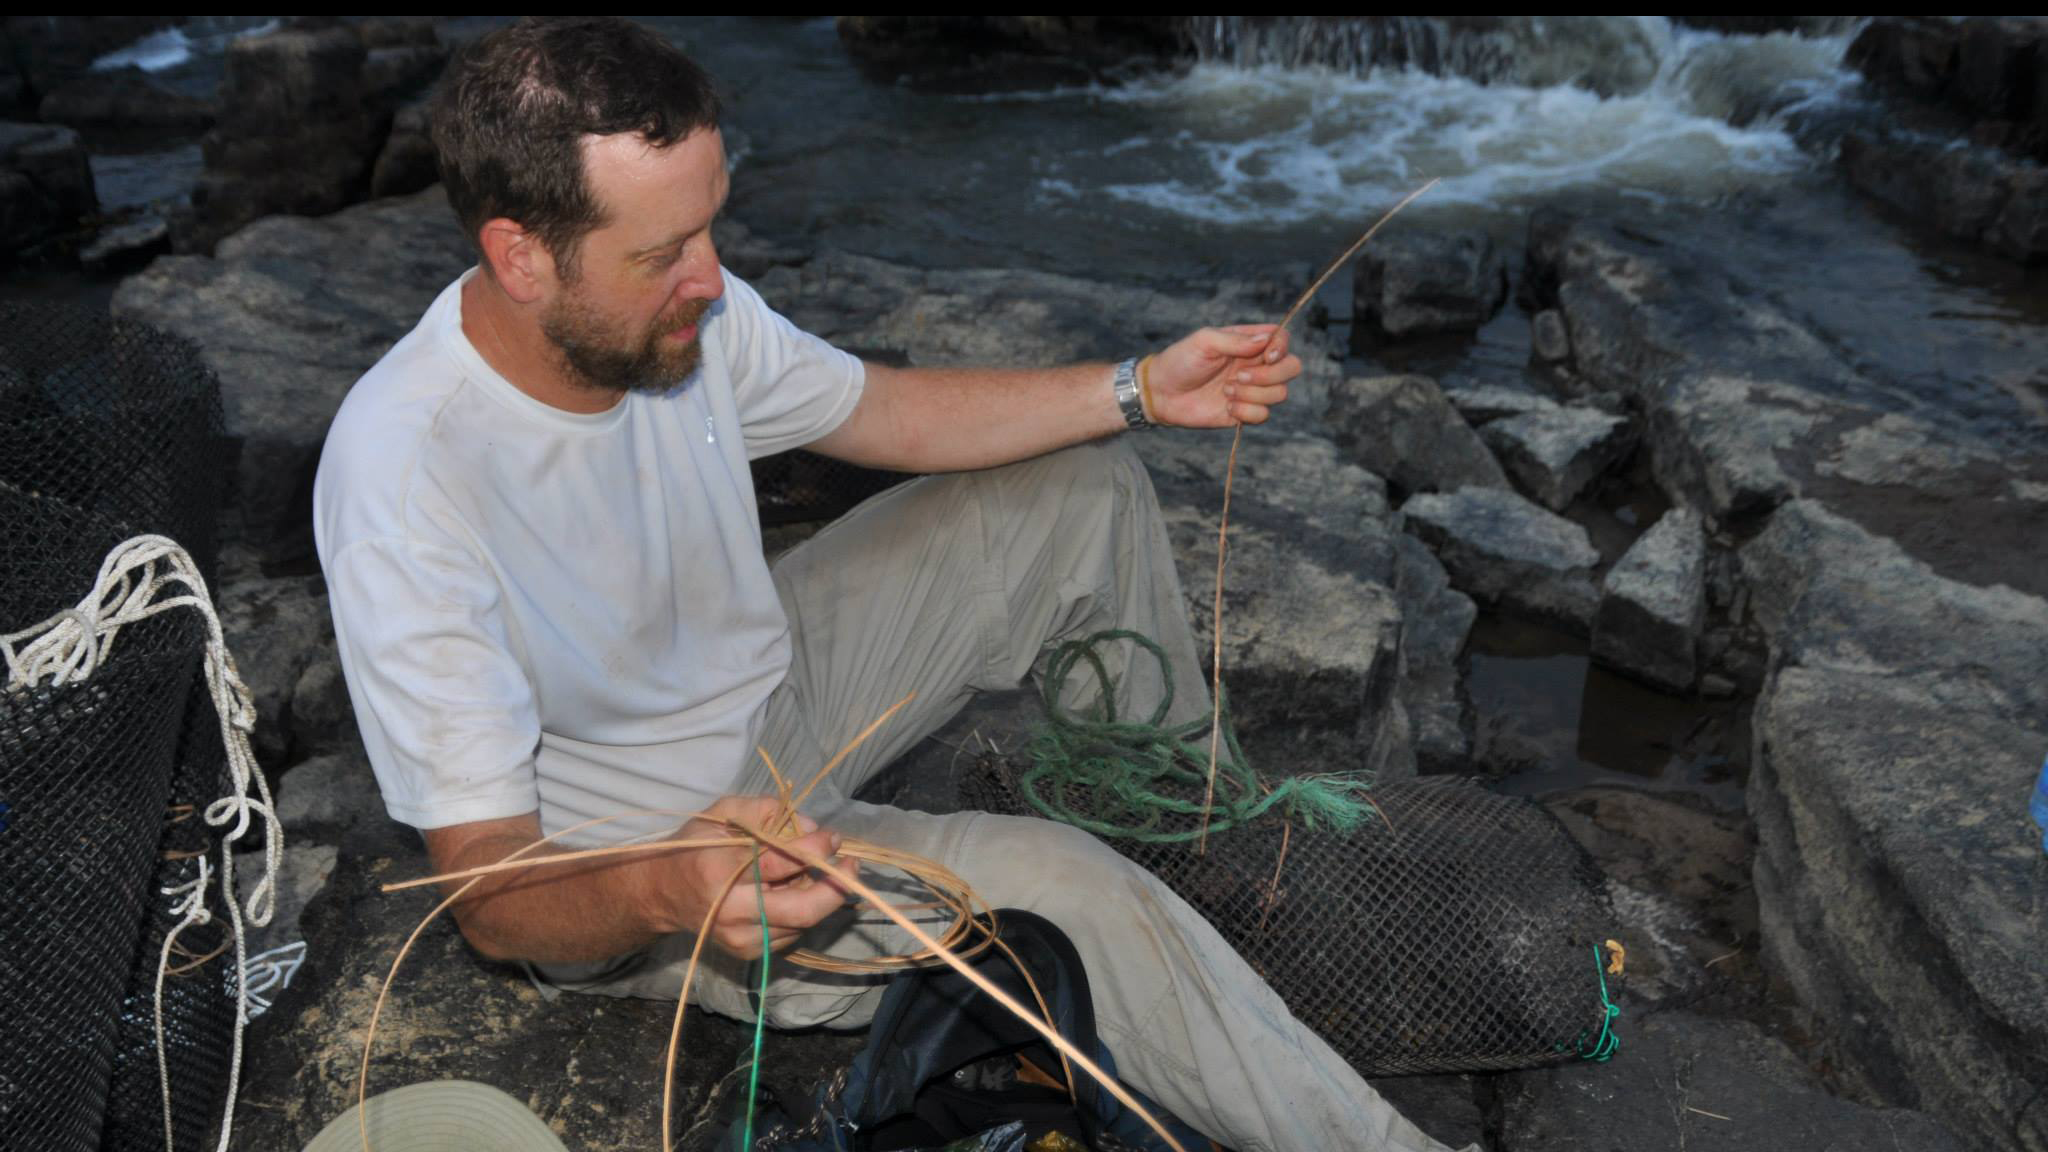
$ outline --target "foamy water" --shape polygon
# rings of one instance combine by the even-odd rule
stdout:
[[[97,71],[134,66],[151,73],[172,69],[192,61],[196,53],[209,54],[224,50],[227,43],[239,37],[264,34],[280,27],[277,19],[268,19],[250,26],[248,17],[195,17],[187,27],[174,27],[154,32],[127,46],[95,59],[90,66]]]
[[[1380,68],[1359,75],[1322,66],[1203,64],[1118,87],[980,98],[992,103],[1068,101],[1146,122],[1147,130],[1089,155],[1053,156],[1040,188],[1049,197],[1100,191],[1129,204],[1216,225],[1282,225],[1369,215],[1428,178],[1441,178],[1430,204],[1502,208],[1562,191],[1591,188],[1661,200],[1707,200],[1808,168],[1812,163],[1787,130],[1794,116],[1852,95],[1859,81],[1841,66],[1849,37],[1727,37],[1666,29],[1646,82],[1622,95],[1570,84],[1530,85]]]

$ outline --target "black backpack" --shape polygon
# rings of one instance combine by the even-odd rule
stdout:
[[[845,1072],[817,1090],[809,1102],[788,1108],[766,1100],[757,1111],[755,1149],[779,1152],[870,1152],[947,1147],[984,1152],[1018,1152],[1058,1133],[1046,1146],[1141,1152],[1169,1152],[1142,1120],[1077,1068],[1074,1094],[1022,1077],[1020,1060],[1056,1079],[1063,1074],[1059,1055],[1041,1037],[948,966],[906,970],[893,978],[870,1026],[867,1043]],[[1068,938],[1048,921],[1026,911],[1002,910],[996,914],[1002,939],[1029,969],[1060,1033],[1114,1076],[1115,1063],[1097,1036],[1085,968]],[[999,949],[987,949],[972,962],[981,974],[1028,1007],[1037,1003],[1014,963]],[[1130,1089],[1190,1150],[1209,1148],[1208,1141]],[[743,1130],[735,1123],[719,1146],[738,1149]]]

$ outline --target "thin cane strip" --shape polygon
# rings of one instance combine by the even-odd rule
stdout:
[[[680,1041],[690,994],[704,947],[716,915],[740,879],[758,858],[759,848],[723,882],[700,925],[689,959],[679,994],[665,1059],[662,1101],[661,1131],[663,1152],[673,1152],[672,1111],[675,1075],[679,1064]],[[766,1011],[763,1003],[756,1011]]]
[[[1283,821],[1281,841],[1277,856],[1275,869],[1264,900],[1256,932],[1263,935],[1269,917],[1277,901],[1291,837],[1292,821]]]
[[[827,763],[796,798],[795,805],[800,806],[817,786],[847,757],[897,712],[915,698],[916,693],[912,691],[871,723]]]
[[[757,745],[757,751],[768,770],[777,788],[777,794],[783,808],[783,819],[780,831],[786,835],[793,835],[797,829],[796,816],[796,801],[792,799],[791,787],[786,779],[780,772],[772,757],[763,746]]]
[[[1218,762],[1222,684],[1221,673],[1223,581],[1230,499],[1237,455],[1243,429],[1243,423],[1237,421],[1227,462],[1222,512],[1219,524],[1216,587],[1213,610],[1212,691],[1216,698],[1213,707],[1207,784],[1196,853],[1204,854]],[[1438,183],[1440,179],[1431,179],[1392,207],[1316,278],[1287,311],[1276,327],[1284,331],[1334,274],[1374,237],[1393,217]]]

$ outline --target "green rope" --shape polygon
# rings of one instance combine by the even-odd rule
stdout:
[[[1575,1042],[1575,1050],[1582,1059],[1595,1062],[1607,1062],[1619,1048],[1619,1038],[1612,1028],[1613,1021],[1620,1015],[1620,1008],[1610,999],[1599,947],[1596,943],[1592,948],[1603,1007],[1599,1035],[1589,1046],[1586,1041],[1586,1033],[1582,1032]]]
[[[1200,827],[1162,828],[1168,816],[1199,817],[1204,813],[1199,797],[1207,790],[1210,722],[1203,718],[1175,727],[1163,726],[1174,699],[1174,678],[1162,647],[1141,633],[1117,628],[1059,645],[1050,656],[1040,688],[1047,721],[1036,730],[1026,752],[1032,762],[1018,782],[1024,799],[1042,814],[1103,836],[1158,843],[1195,841],[1202,833]],[[1275,810],[1308,829],[1352,830],[1371,811],[1366,778],[1346,773],[1302,775],[1267,784],[1251,769],[1228,720],[1227,698],[1220,683],[1216,691],[1224,698],[1222,734],[1227,754],[1217,756],[1215,796],[1208,810],[1207,829],[1213,833],[1244,825]],[[1144,721],[1119,721],[1114,702],[1116,686],[1096,648],[1103,643],[1131,640],[1158,661],[1164,685],[1161,701]],[[1059,704],[1068,680],[1083,663],[1092,671],[1101,690],[1099,702],[1089,715],[1078,715]]]
[[[763,936],[763,952],[759,963],[761,971],[759,994],[756,1005],[756,1028],[753,1041],[752,1060],[748,1090],[742,1152],[752,1152],[754,1123],[763,1048],[766,1003],[772,954],[772,939],[765,909],[764,885],[760,865],[760,852],[756,849],[753,862],[754,883]]]

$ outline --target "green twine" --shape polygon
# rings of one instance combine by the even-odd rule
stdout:
[[[1202,718],[1177,727],[1163,726],[1175,695],[1171,670],[1162,647],[1141,633],[1115,628],[1057,646],[1049,659],[1040,689],[1047,720],[1034,734],[1027,751],[1032,764],[1018,780],[1024,799],[1042,814],[1100,835],[1152,843],[1189,842],[1203,835],[1199,825],[1173,830],[1161,826],[1167,816],[1201,817],[1203,803],[1182,796],[1207,790],[1210,722]],[[1227,695],[1221,719],[1227,755],[1217,756],[1214,799],[1208,809],[1207,830],[1219,832],[1251,822],[1277,808],[1307,829],[1352,830],[1371,810],[1368,780],[1350,773],[1308,774],[1265,784],[1251,768],[1228,720]],[[1096,649],[1101,643],[1130,639],[1157,659],[1164,685],[1161,701],[1145,721],[1119,721],[1114,704],[1115,685]],[[1068,679],[1083,662],[1092,670],[1101,689],[1099,702],[1087,717],[1073,713],[1059,703]]]
[[[742,1152],[751,1152],[759,1078],[762,1061],[766,1003],[772,954],[772,939],[765,909],[764,885],[760,865],[760,854],[757,848],[753,861],[754,884],[763,937],[763,952],[759,963],[761,971],[759,994],[756,1005],[756,1028],[753,1041],[752,1059],[747,1098]]]
[[[1584,1060],[1604,1063],[1612,1057],[1619,1047],[1619,1038],[1612,1028],[1613,1021],[1620,1015],[1620,1008],[1611,1000],[1604,977],[1605,973],[1599,947],[1596,943],[1592,948],[1603,1007],[1599,1034],[1589,1046],[1586,1040],[1586,1033],[1582,1032],[1574,1044],[1577,1055]]]

